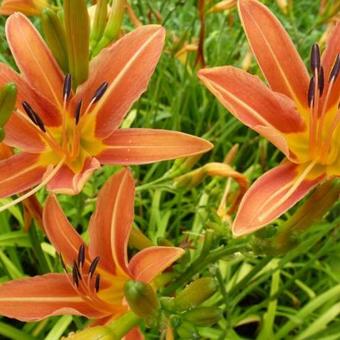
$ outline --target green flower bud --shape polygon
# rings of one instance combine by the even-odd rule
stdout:
[[[64,16],[65,26],[68,57],[69,71],[72,76],[72,82],[74,89],[88,79],[89,65],[89,32],[90,28],[88,12],[86,2],[85,0],[64,0]]]
[[[175,300],[175,304],[176,308],[180,310],[184,310],[198,306],[210,297],[216,292],[217,288],[217,284],[214,278],[205,277],[196,280],[191,283],[182,291],[176,296]]]
[[[194,309],[193,309],[184,313],[183,316],[184,319],[193,323],[194,325],[199,326],[211,326],[216,323],[222,318],[222,314],[223,314],[221,309],[214,307],[199,307]]]
[[[124,12],[125,6],[125,0],[113,0],[111,7],[111,12],[102,37],[96,46],[93,52],[93,56],[96,56],[100,51],[118,38],[120,32],[123,19]]]
[[[140,281],[135,281],[131,280],[127,281],[124,287],[124,291],[126,299],[132,311],[137,315],[144,318],[152,318],[157,312],[159,308],[159,302],[155,292],[152,287],[148,284]]]
[[[95,14],[90,36],[90,42],[91,50],[94,48],[98,41],[101,37],[104,31],[107,21],[107,16],[108,0],[98,0],[96,7]]]
[[[43,32],[44,32],[45,39],[48,45],[62,70],[66,73],[68,72],[68,59],[66,43],[66,39],[65,30],[62,22],[56,12],[47,8],[43,10],[41,18]]]

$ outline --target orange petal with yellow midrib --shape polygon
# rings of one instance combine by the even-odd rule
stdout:
[[[79,296],[71,285],[69,280],[65,274],[47,274],[39,276],[10,281],[0,285],[0,315],[24,321],[35,321],[55,315],[82,315],[91,318],[96,318],[105,317],[105,314],[96,310]]]
[[[158,161],[169,160],[196,155],[209,151],[213,146],[211,143],[201,138],[182,133],[180,132],[156,129],[120,129],[116,131],[109,137],[102,142],[106,144],[106,149],[95,157],[103,164],[119,164],[123,165],[144,164],[150,163]]]
[[[309,77],[306,68],[289,36],[279,21],[269,10],[266,6],[255,0],[239,0],[238,4],[240,17],[250,45],[261,69],[273,90],[284,94],[288,96],[303,107],[308,107],[307,98],[307,91],[309,84]]]
[[[0,161],[0,197],[5,197],[10,196],[14,194],[20,193],[29,189],[36,185],[41,181],[46,170],[46,167],[39,165],[39,155],[26,153],[19,153],[7,158]]]

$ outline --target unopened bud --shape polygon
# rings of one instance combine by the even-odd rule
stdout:
[[[228,10],[230,10],[236,7],[237,1],[238,0],[226,0],[219,2],[211,8],[209,9],[209,13],[213,13],[220,12]]]
[[[176,308],[180,310],[184,310],[198,306],[210,297],[216,292],[217,288],[217,284],[215,279],[209,277],[205,277],[196,280],[191,283],[178,294],[175,299],[175,304]]]
[[[282,11],[285,14],[289,13],[288,12],[288,1],[286,0],[276,0],[278,6]]]
[[[91,29],[90,40],[91,50],[92,50],[100,39],[102,34],[103,34],[107,21],[108,9],[108,0],[98,0],[97,4],[95,6],[95,10],[92,27]]]
[[[41,19],[43,32],[47,43],[62,70],[66,73],[68,72],[68,58],[67,51],[66,38],[64,26],[60,18],[56,12],[50,9],[44,9],[42,13]]]
[[[221,309],[214,307],[199,307],[194,309],[193,309],[184,313],[183,316],[184,319],[193,323],[194,325],[199,326],[211,326],[216,323],[222,318],[222,314],[223,314]]]
[[[150,285],[141,281],[135,281],[131,280],[126,282],[124,289],[125,297],[132,311],[137,315],[144,318],[152,318],[156,313],[159,308],[159,302],[155,292]]]
[[[92,55],[96,56],[100,51],[118,38],[120,32],[123,19],[124,12],[125,6],[125,0],[113,0],[111,6],[111,11],[104,31],[102,37],[94,49]]]
[[[89,66],[89,19],[87,7],[85,0],[64,0],[64,16],[65,26],[68,57],[69,73],[71,74],[73,82],[73,88],[76,89],[78,85],[82,84],[88,78]]]
[[[4,132],[3,128],[6,123],[10,117],[15,108],[17,91],[16,85],[13,83],[9,83],[5,85],[0,89],[0,131],[1,135],[0,137],[0,141],[2,141],[4,137]]]

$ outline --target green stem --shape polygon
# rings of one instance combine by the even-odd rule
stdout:
[[[110,324],[107,326],[112,330],[112,334],[114,339],[122,339],[129,331],[142,322],[142,319],[132,312],[128,312],[118,319],[114,321]]]
[[[169,295],[176,291],[180,287],[184,285],[191,280],[193,276],[203,271],[208,265],[216,262],[222,258],[233,254],[240,251],[245,250],[245,244],[241,244],[236,246],[228,248],[221,248],[211,251],[204,259],[200,256],[192,263],[184,273],[180,274],[181,276],[172,284],[164,289],[163,292],[164,295]]]

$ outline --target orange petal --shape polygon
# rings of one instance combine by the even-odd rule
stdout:
[[[129,269],[133,279],[146,282],[150,282],[163,271],[171,265],[186,252],[181,248],[173,247],[158,247],[153,247],[145,248],[134,256],[129,263]]]
[[[158,61],[164,44],[165,31],[161,26],[155,25],[145,25],[126,35],[110,47],[105,49],[91,62],[90,69],[90,78],[80,88],[73,102],[77,104],[81,98],[86,107],[97,89],[104,82],[108,82],[109,86],[103,97],[95,106],[93,110],[93,114],[97,114],[96,135],[101,138],[108,137],[120,124],[125,115],[129,110],[132,105],[141,95],[145,90]]]
[[[311,179],[309,175],[293,190],[297,180],[301,175],[305,168],[289,162],[286,162],[269,171],[260,177],[250,188],[245,195],[242,200],[233,225],[232,230],[235,236],[240,236],[248,234],[260,229],[270,223],[285,212],[306,195],[324,178],[319,174]],[[291,194],[287,196],[287,192],[291,192]]]
[[[145,338],[139,327],[135,327],[132,329],[125,335],[124,340],[144,340]]]
[[[119,129],[103,142],[108,145],[105,150],[95,157],[103,164],[122,164],[126,165],[137,164],[145,164],[158,161],[175,159],[203,153],[209,151],[213,146],[211,143],[201,138],[178,132],[165,130],[147,129]]]
[[[43,221],[44,229],[46,233],[48,238],[54,246],[58,252],[62,255],[65,264],[72,265],[75,260],[77,259],[80,246],[85,243],[82,239],[66,218],[55,196],[51,195],[47,198],[43,212]],[[86,262],[88,266],[89,260],[86,255]]]
[[[10,196],[14,194],[20,193],[31,188],[36,185],[41,181],[46,170],[46,168],[42,166],[38,163],[39,155],[25,153],[21,153],[12,156],[6,159],[0,160],[0,197],[5,197]]]
[[[89,227],[90,241],[89,250],[91,257],[100,256],[100,262],[101,266],[111,273],[115,271],[115,265],[124,273],[128,274],[127,261],[127,246],[134,216],[134,189],[135,191],[134,181],[131,172],[127,169],[123,169],[114,175],[105,183],[98,196],[96,211],[91,218]]]
[[[31,88],[22,77],[9,67],[8,65],[0,63],[0,86],[10,82],[14,82],[17,87],[17,103],[16,101],[17,110],[24,112],[22,108],[22,102],[25,101],[29,102],[32,107],[39,115],[43,121],[46,126],[56,126],[60,124],[60,116],[55,106],[45,98],[40,95]]]
[[[33,153],[39,153],[43,151],[46,147],[45,143],[41,139],[38,129],[32,124],[27,120],[21,116],[17,113],[13,113],[8,121],[5,126],[5,135],[4,142],[8,145],[13,147],[18,148],[23,151]]]
[[[302,131],[306,128],[299,114],[295,108],[294,102],[287,97],[274,92],[265,86],[258,78],[231,66],[226,67],[218,67],[210,69],[204,69],[199,72],[199,77],[206,86],[233,115],[247,126],[262,134],[278,147],[288,156],[288,147],[283,134]]]
[[[329,83],[328,82],[329,77],[337,56],[340,54],[340,22],[338,22],[333,29],[327,42],[327,46],[322,56],[322,64],[324,68],[326,83],[325,81],[325,86],[324,93],[327,93]],[[339,100],[340,86],[340,82],[338,79],[334,84],[331,95],[329,99],[327,110],[336,105],[338,105]],[[322,99],[326,98],[324,96]]]
[[[272,89],[275,91],[285,94],[304,107],[308,107],[307,98],[307,91],[309,84],[309,77],[305,66],[286,31],[284,29],[281,24],[265,6],[258,1],[254,0],[239,0],[239,13],[250,45],[262,70]]]
[[[100,163],[94,158],[90,159],[90,158],[85,161],[83,169],[80,173],[74,173],[68,166],[64,165],[47,185],[47,189],[52,192],[57,193],[61,193],[71,195],[79,194],[87,181],[94,171],[100,167]]]
[[[9,45],[17,65],[26,81],[40,94],[45,97],[58,107],[61,107],[62,99],[63,75],[57,63],[38,32],[28,19],[23,15],[19,13],[15,13],[9,17],[6,23],[6,34]]]
[[[0,11],[0,15],[9,15],[16,12],[20,12],[25,14],[26,15],[40,15],[41,11],[43,8],[48,6],[47,2],[43,0],[37,0],[39,1],[33,0],[3,0],[1,4]]]
[[[45,275],[6,282],[0,286],[0,315],[24,321],[34,321],[43,319],[50,316],[70,314],[75,315],[82,315],[91,318],[103,317],[102,313],[98,312],[85,302],[74,290],[65,274],[49,274]]]

